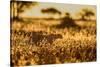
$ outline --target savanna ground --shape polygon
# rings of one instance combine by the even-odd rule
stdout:
[[[11,60],[11,65],[14,66],[36,65],[53,64],[71,63],[86,62],[92,62],[96,61],[96,22],[94,21],[75,21],[75,23],[79,26],[74,26],[62,28],[58,28],[55,26],[61,23],[61,20],[42,20],[44,19],[38,20],[33,20],[35,19],[24,22],[20,22],[16,21],[11,22]]]

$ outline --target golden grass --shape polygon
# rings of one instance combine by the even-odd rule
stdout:
[[[39,23],[35,23],[37,21],[34,21],[34,23],[23,23],[14,22],[13,21],[11,31],[12,29],[11,36],[11,65],[18,66],[33,65],[50,64],[55,64],[68,63],[85,62],[89,62],[96,61],[96,26],[95,22],[89,22],[82,24],[79,23],[79,26],[80,24],[82,28],[81,29],[75,28],[69,28],[59,29],[51,27],[53,25],[48,25],[50,24],[50,20],[49,22],[48,20],[46,24]],[[37,44],[33,42],[32,41],[32,36],[36,36],[35,35],[31,35],[29,36],[22,34],[20,36],[20,30],[24,30],[24,32],[37,32],[42,31],[41,36],[44,35],[44,36],[46,35],[47,36],[51,34],[59,34],[63,37],[62,38],[58,38],[54,39],[52,44],[50,43],[49,43],[48,39],[45,38]],[[14,33],[14,31],[16,31],[19,33]]]

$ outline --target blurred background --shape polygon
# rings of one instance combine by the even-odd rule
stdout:
[[[96,6],[92,5],[87,5],[73,4],[66,4],[52,3],[34,2],[17,1],[16,3],[16,1],[11,3],[11,9],[12,7],[11,12],[11,17],[15,17],[16,16],[26,18],[50,18],[59,19],[65,16],[67,12],[68,13],[69,13],[73,19],[89,19],[96,20]],[[85,17],[82,17],[83,16]]]

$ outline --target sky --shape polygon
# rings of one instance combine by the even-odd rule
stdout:
[[[79,9],[86,8],[93,10],[95,13],[96,11],[96,6],[94,5],[87,5],[73,4],[69,4],[65,3],[67,4],[61,3],[54,3],[42,2],[38,2],[38,5],[34,6],[30,9],[27,10],[20,15],[23,17],[50,17],[51,15],[41,13],[41,9],[45,9],[48,8],[53,7],[62,12],[62,17],[65,12],[68,12],[72,15],[70,16],[76,17],[76,13],[77,13],[81,10]],[[58,17],[60,16],[56,14],[57,15],[52,15],[52,16],[57,18]]]

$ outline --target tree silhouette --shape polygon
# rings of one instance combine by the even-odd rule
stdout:
[[[50,14],[54,14],[52,15],[56,14],[61,15],[61,12],[56,9],[51,7],[52,8],[42,9],[41,12],[45,14],[45,13]]]
[[[91,20],[91,16],[95,16],[94,12],[91,10],[85,8],[80,11],[82,12],[79,12],[80,17],[81,15],[81,20]]]
[[[64,17],[62,19],[61,24],[60,24],[55,27],[60,28],[65,28],[76,27],[78,25],[76,25],[74,20],[72,18],[68,12],[66,12]]]
[[[10,4],[13,16],[13,19],[16,20],[20,20],[20,19],[19,15],[27,9],[31,7],[31,6],[35,6],[37,3],[38,2],[25,1],[20,1],[12,0],[11,2],[11,6]]]

